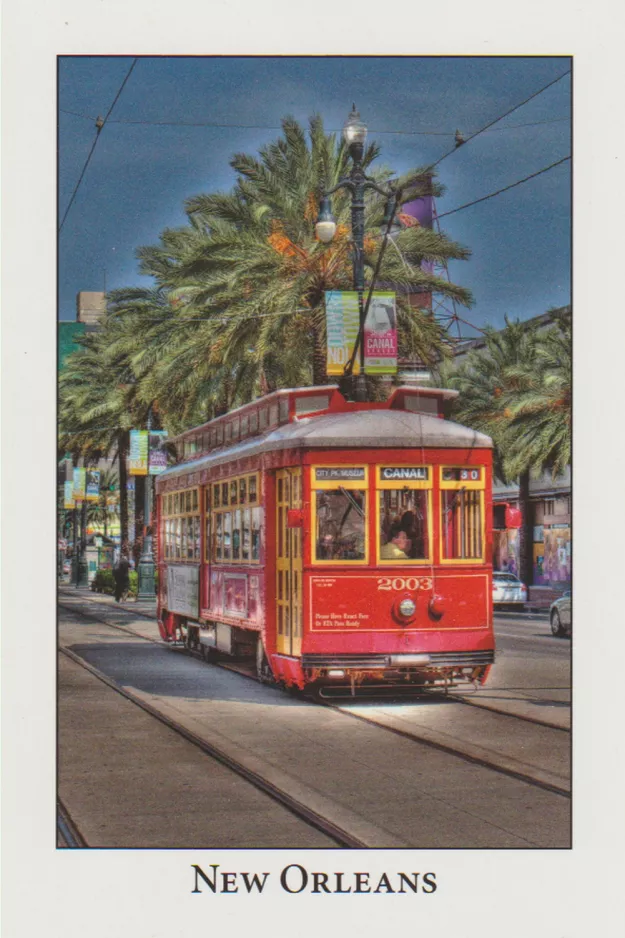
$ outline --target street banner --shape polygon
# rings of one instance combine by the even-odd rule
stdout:
[[[69,510],[73,509],[75,507],[73,489],[73,481],[65,481],[64,486],[64,509]]]
[[[158,431],[151,430],[149,433],[149,475],[156,475],[164,472],[167,467],[167,453],[164,447],[164,444],[167,438],[167,431],[162,430]]]
[[[98,501],[99,497],[100,483],[100,470],[86,470],[86,483],[85,488],[87,501]]]
[[[345,367],[352,354],[359,329],[359,316],[358,295],[356,291],[325,291],[327,350],[327,366],[326,370],[328,375],[343,375]],[[358,374],[360,370],[359,355],[354,363],[352,374]]]
[[[130,475],[147,475],[148,471],[148,432],[143,430],[130,430],[130,439],[128,465]]]
[[[395,298],[395,294],[391,292],[373,292],[364,328],[364,365],[366,374],[395,374],[397,370],[397,336]]]
[[[86,472],[85,468],[74,468],[73,473],[73,494],[74,500],[82,500],[85,498],[86,476]]]

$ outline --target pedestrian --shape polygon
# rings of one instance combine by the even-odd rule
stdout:
[[[129,587],[129,571],[128,550],[127,543],[122,546],[120,557],[114,568],[113,573],[115,584],[115,598],[116,602],[125,601],[128,595]]]

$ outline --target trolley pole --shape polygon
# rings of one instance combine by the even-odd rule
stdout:
[[[151,478],[149,470],[149,452],[150,442],[149,437],[152,426],[152,406],[150,405],[147,416],[148,448],[148,472],[145,480],[144,495],[144,533],[142,551],[138,566],[138,600],[153,600],[155,595],[155,568],[152,547],[151,518]]]

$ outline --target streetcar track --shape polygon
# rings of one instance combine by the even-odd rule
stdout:
[[[214,745],[208,742],[187,728],[123,687],[68,648],[60,646],[59,651],[90,673],[109,687],[197,747],[207,755],[245,779],[256,788],[262,791],[291,813],[322,833],[341,847],[356,849],[367,849],[370,845],[297,799],[290,794]]]
[[[465,749],[425,736],[420,736],[413,732],[389,725],[364,714],[356,714],[338,704],[321,699],[313,700],[302,695],[302,700],[307,703],[325,706],[342,714],[395,734],[419,744],[442,751],[469,762],[553,793],[571,799],[570,789],[553,781],[530,774],[514,764],[519,761],[501,754],[499,763],[476,752],[474,745],[465,742]],[[65,605],[60,601],[61,607],[111,628],[179,653],[184,652],[199,660],[204,660],[201,654],[183,645],[167,646],[160,638],[155,639],[142,635],[131,628],[118,624],[107,622],[102,618],[78,608],[78,604]],[[510,719],[517,719],[550,729],[571,732],[566,728],[548,722],[517,714],[447,695],[432,693],[427,698],[472,706],[475,710],[485,710]],[[137,700],[104,675],[100,678],[118,691],[170,726],[170,721],[145,702]],[[228,662],[215,661],[210,663],[258,683],[258,677],[254,672]],[[210,745],[191,733],[191,741],[203,748]],[[66,649],[60,649],[73,658],[74,653]],[[473,752],[466,752],[466,746],[472,747]],[[348,846],[367,846],[362,844],[348,844]],[[91,670],[91,666],[84,662],[85,667]],[[546,770],[545,775],[554,775]],[[183,729],[183,735],[190,731]],[[92,670],[99,676],[96,668]]]
[[[461,704],[503,716],[510,719],[520,721],[570,734],[572,728],[532,716],[511,712],[503,708],[471,699],[462,692],[458,694],[429,690],[420,694],[415,690],[414,697],[423,700],[427,693],[427,699],[448,701]],[[93,614],[81,610],[81,614],[96,621],[150,642],[177,651],[182,651],[199,660],[205,660],[202,656],[184,644],[167,644],[160,638],[152,638],[140,634],[121,624],[107,622]],[[258,678],[255,672],[230,662],[215,659],[211,664],[258,682]],[[118,611],[131,615],[135,614],[155,622],[155,616],[121,607]],[[65,604],[60,600],[58,605],[70,611],[80,608],[80,603]],[[86,600],[94,605],[105,605],[95,600]],[[524,698],[530,704],[533,698],[526,694]],[[517,689],[515,688],[497,688],[502,691]],[[362,695],[363,700],[368,699]]]
[[[79,830],[76,824],[62,800],[57,796],[57,829],[65,843],[65,848],[88,848],[88,844]]]

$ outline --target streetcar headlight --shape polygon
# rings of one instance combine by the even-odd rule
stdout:
[[[337,669],[327,670],[327,678],[341,678],[345,677],[345,671]]]
[[[416,610],[416,604],[411,598],[407,598],[402,600],[399,604],[398,609],[401,615],[407,618],[413,616]]]

